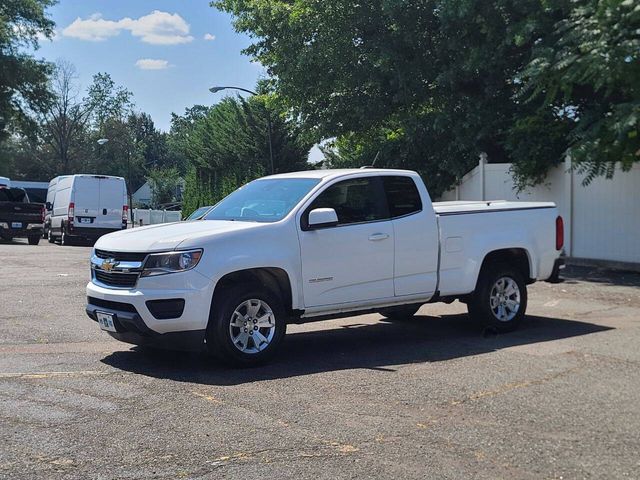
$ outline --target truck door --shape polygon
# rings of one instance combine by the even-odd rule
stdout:
[[[100,228],[112,229],[116,230],[122,228],[122,216],[124,193],[125,187],[123,178],[105,177],[101,177],[99,181],[99,200],[100,210],[98,218],[98,224]]]
[[[338,182],[321,192],[302,214],[299,234],[301,251],[304,305],[308,307],[354,303],[393,297],[394,236],[380,177],[367,176]],[[338,217],[338,226],[305,231],[309,212],[316,208],[334,208]]]
[[[439,242],[436,218],[426,191],[424,193],[425,205],[418,190],[414,179],[408,176],[383,176],[382,179],[395,235],[394,250],[394,292],[396,296],[420,294],[433,294],[437,288],[438,250]]]

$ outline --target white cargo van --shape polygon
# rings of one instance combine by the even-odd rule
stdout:
[[[125,180],[121,177],[94,175],[83,175],[57,177],[55,184],[51,185],[47,197],[47,209],[51,211],[49,231],[49,238],[51,242],[57,240],[64,245],[75,239],[94,241],[102,235],[127,228],[128,215],[127,194]]]

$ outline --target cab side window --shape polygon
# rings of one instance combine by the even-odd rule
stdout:
[[[422,204],[420,195],[413,179],[405,176],[383,176],[382,180],[388,203],[388,206],[391,218],[396,218],[418,212],[422,210]]]
[[[344,225],[382,220],[389,218],[388,208],[381,181],[379,177],[363,177],[365,178],[350,179],[336,183],[320,194],[306,211],[305,220],[308,219],[308,213],[312,210],[318,208],[334,208],[338,217],[338,225]]]

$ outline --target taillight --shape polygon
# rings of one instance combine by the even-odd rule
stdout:
[[[564,243],[564,227],[563,220],[561,216],[556,217],[556,250],[562,250]]]
[[[75,205],[72,201],[69,205],[68,210],[68,220],[69,222],[73,222],[74,218],[74,209]]]
[[[129,209],[128,205],[124,205],[122,211],[122,220],[123,224],[126,224],[128,221],[128,209]]]

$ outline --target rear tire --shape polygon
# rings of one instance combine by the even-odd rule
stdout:
[[[485,266],[480,274],[475,292],[472,295],[468,304],[468,311],[471,318],[498,332],[509,332],[515,330],[521,323],[525,315],[527,304],[527,290],[525,281],[520,271],[504,263]]]
[[[41,235],[39,234],[37,235],[33,235],[28,237],[28,241],[29,245],[38,245],[40,241]]]
[[[251,367],[263,364],[274,356],[286,333],[286,314],[280,297],[263,286],[250,284],[228,288],[216,295],[213,299],[207,331],[207,345],[208,351],[230,366],[237,367]]]
[[[64,224],[61,228],[60,245],[63,246],[67,246],[71,245],[70,239],[68,235],[66,234]]]
[[[384,308],[377,312],[388,320],[393,321],[407,321],[412,319],[422,305],[403,305],[401,306]]]

